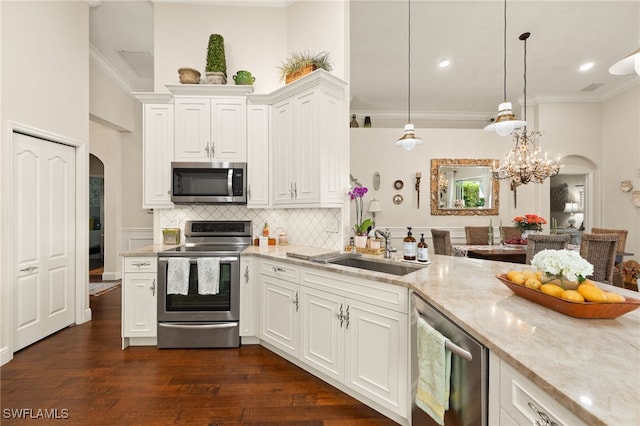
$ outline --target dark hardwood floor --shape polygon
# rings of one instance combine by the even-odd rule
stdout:
[[[0,369],[1,424],[77,425],[167,425],[171,424],[216,425],[248,424],[261,425],[391,425],[395,423],[340,391],[258,345],[247,345],[237,349],[158,349],[154,347],[131,347],[124,351],[120,349],[120,313],[121,289],[90,298],[94,319],[88,323],[67,328],[15,354],[13,360]],[[28,418],[17,419],[18,414]]]

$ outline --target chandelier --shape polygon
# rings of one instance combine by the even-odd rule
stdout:
[[[558,174],[560,168],[559,159],[552,160],[548,158],[546,153],[542,156],[540,147],[538,143],[538,139],[542,134],[538,131],[527,132],[526,124],[523,129],[514,132],[515,145],[513,149],[508,153],[504,164],[493,172],[495,177],[502,180],[511,180],[511,189],[515,192],[517,187],[531,182],[538,183],[542,183],[545,179]],[[526,123],[527,105],[526,90],[527,86],[526,71],[526,43],[531,33],[527,32],[518,37],[524,42],[524,118]]]

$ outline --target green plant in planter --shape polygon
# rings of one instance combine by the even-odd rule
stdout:
[[[279,67],[281,80],[285,80],[287,75],[305,67],[310,65],[314,65],[317,68],[323,69],[330,72],[332,69],[328,52],[324,51],[317,54],[313,54],[308,51],[302,51],[300,52],[293,52],[283,61]]]
[[[206,67],[205,72],[220,72],[224,74],[225,78],[227,74],[225,53],[224,48],[224,38],[219,34],[211,34],[209,38],[207,53]]]

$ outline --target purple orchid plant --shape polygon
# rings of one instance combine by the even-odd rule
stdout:
[[[356,235],[365,236],[367,235],[368,228],[372,225],[372,220],[369,218],[363,219],[363,197],[368,191],[368,187],[360,187],[356,186],[350,190],[348,194],[353,201],[354,199],[356,206],[356,223],[354,228]]]

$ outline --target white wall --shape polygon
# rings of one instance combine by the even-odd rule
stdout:
[[[280,86],[277,67],[286,55],[286,12],[284,8],[276,7],[231,7],[185,4],[162,4],[154,3],[154,54],[155,76],[154,91],[159,92],[166,92],[165,84],[179,84],[177,69],[181,67],[190,67],[198,69],[204,77],[208,41],[210,34],[217,33],[224,37],[228,84],[234,84],[232,77],[238,70],[249,70],[256,79],[254,85],[255,93],[269,93]]]
[[[134,109],[140,109],[138,103],[136,102],[106,75],[101,68],[92,61],[90,63],[90,113],[93,120],[101,122],[116,129],[127,131],[132,131],[135,125],[134,120]]]
[[[602,200],[602,219],[600,223],[601,227],[617,229],[628,229],[629,233],[625,250],[636,254],[632,257],[640,260],[640,208],[634,206],[631,202],[631,194],[620,191],[620,181],[631,179],[635,191],[640,190],[640,83],[630,90],[603,103],[602,162],[604,172],[602,182],[603,193]]]
[[[101,227],[104,234],[104,268],[103,279],[112,280],[121,278],[121,263],[118,255],[121,249],[120,233],[122,217],[122,207],[121,192],[122,186],[121,133],[104,125],[91,121],[90,126],[90,152],[101,160],[104,165],[104,222]]]
[[[88,152],[86,145],[89,137],[88,117],[89,113],[89,20],[88,5],[84,2],[21,2],[1,1],[0,5],[1,13],[1,52],[2,71],[0,108],[2,116],[0,163],[3,172],[0,183],[3,198],[11,195],[12,148],[9,139],[10,127],[16,123],[49,135],[55,135],[76,145],[77,200],[79,207],[76,212],[77,222],[77,264],[76,281],[78,288],[76,299],[76,323],[90,319],[86,284],[88,277]],[[7,362],[11,356],[10,338],[11,332],[10,286],[13,282],[14,273],[11,258],[7,255],[11,249],[10,218],[11,212],[3,208],[0,212],[2,255],[0,259],[0,290],[1,310],[0,363]]]
[[[351,145],[351,174],[370,190],[365,196],[365,210],[373,197],[379,200],[383,211],[376,215],[377,228],[391,228],[395,247],[399,247],[398,242],[406,233],[406,226],[417,228],[417,233],[425,232],[425,237],[430,237],[430,232],[424,230],[434,228],[451,229],[453,238],[464,238],[463,226],[467,225],[488,226],[491,218],[494,226],[498,226],[501,219],[504,226],[511,225],[511,220],[516,214],[533,213],[545,215],[543,202],[544,192],[548,193],[548,185],[528,185],[518,189],[517,210],[514,206],[513,194],[504,182],[500,182],[500,216],[432,216],[430,208],[430,160],[438,158],[479,159],[497,159],[501,161],[513,145],[511,138],[503,138],[479,129],[417,129],[416,133],[425,142],[411,151],[406,151],[395,145],[394,141],[402,134],[402,128],[385,129],[373,128],[350,129]],[[372,190],[373,173],[377,171],[381,174],[381,183],[379,191]],[[422,176],[420,188],[420,208],[417,209],[416,172],[420,172]],[[405,200],[399,205],[394,204],[392,200],[395,194],[400,194]],[[397,179],[405,182],[402,190],[396,190],[392,185]],[[352,213],[351,224],[356,215]]]

